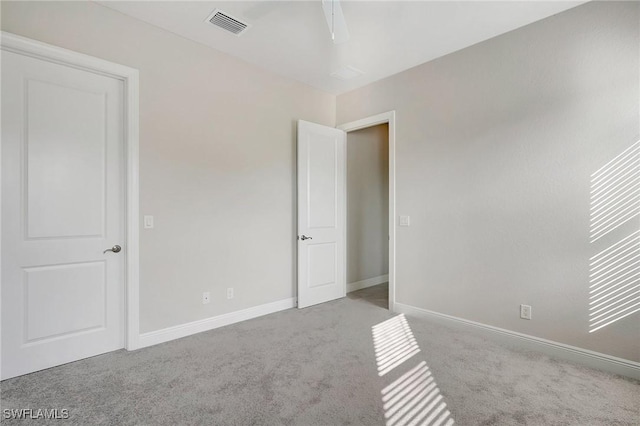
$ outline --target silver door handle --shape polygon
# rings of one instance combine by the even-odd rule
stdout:
[[[300,239],[304,241],[304,240],[311,239],[312,239],[312,237],[308,237],[304,235],[302,235]]]
[[[111,248],[107,249],[103,251],[103,254],[107,252],[108,251],[112,251],[113,253],[117,253],[121,251],[121,246],[117,245],[115,245]]]

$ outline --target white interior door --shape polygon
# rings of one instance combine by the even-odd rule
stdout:
[[[346,260],[345,256],[346,242],[346,189],[346,163],[346,133],[341,130],[299,120],[298,125],[298,298],[298,307],[302,308],[346,296]]]
[[[123,114],[123,84],[120,80],[43,60],[3,51],[2,62],[2,379],[8,378],[121,348],[124,344],[124,252],[102,251],[124,243]]]

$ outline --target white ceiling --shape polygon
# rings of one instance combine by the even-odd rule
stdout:
[[[584,1],[378,1],[341,1],[342,7],[351,38],[346,43],[334,45],[324,16],[320,0],[310,1],[124,1],[102,1],[103,5],[272,71],[334,94],[343,93],[431,60],[579,5]],[[217,8],[252,25],[240,38],[204,21]],[[329,75],[346,65],[362,71],[363,75],[347,81],[341,80]]]

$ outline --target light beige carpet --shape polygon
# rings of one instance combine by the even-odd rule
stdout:
[[[640,386],[638,382],[550,358],[545,355],[513,347],[471,331],[462,331],[422,319],[407,317],[407,326],[379,326],[377,336],[383,336],[387,343],[373,347],[372,328],[394,316],[380,306],[386,287],[379,286],[351,294],[348,298],[301,310],[293,309],[133,352],[119,351],[1,382],[2,409],[32,408],[69,409],[69,420],[55,420],[55,424],[272,425],[405,425],[414,420],[436,426],[455,419],[456,425],[639,425]],[[44,424],[40,421],[2,421],[6,424]],[[381,377],[377,374],[381,364],[392,369]],[[420,350],[402,361],[415,348]]]

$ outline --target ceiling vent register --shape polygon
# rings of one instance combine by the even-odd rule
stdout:
[[[245,32],[249,28],[249,24],[243,22],[238,19],[233,17],[228,14],[216,9],[207,19],[208,22],[212,24],[237,36],[239,36]]]

